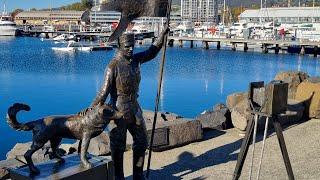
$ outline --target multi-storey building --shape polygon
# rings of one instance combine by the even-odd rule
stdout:
[[[181,0],[181,16],[183,20],[188,20],[194,22],[213,22],[217,23],[218,19],[218,0]]]

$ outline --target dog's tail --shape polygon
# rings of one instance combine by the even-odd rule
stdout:
[[[14,106],[9,107],[7,114],[7,122],[11,128],[12,128],[19,131],[29,131],[33,128],[30,123],[23,124],[18,122],[16,116],[18,112],[22,110],[26,111],[30,111],[31,108],[28,105],[24,104],[16,103],[12,105]]]

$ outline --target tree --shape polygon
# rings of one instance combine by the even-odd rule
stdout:
[[[93,0],[81,0],[81,4],[84,9],[91,9],[93,6],[94,5]]]
[[[15,9],[11,14],[11,15],[14,19],[18,13],[19,15],[20,12],[24,12],[23,11],[22,9]]]

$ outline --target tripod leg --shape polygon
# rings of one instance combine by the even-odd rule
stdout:
[[[262,149],[261,151],[259,164],[258,169],[257,176],[257,180],[259,180],[260,176],[260,171],[263,157],[265,145],[265,143],[267,135],[269,121],[269,117],[266,117],[265,127],[264,132],[263,140]]]
[[[250,119],[247,126],[246,131],[246,133],[241,146],[240,152],[238,156],[237,162],[234,173],[233,178],[233,180],[238,180],[240,177],[243,166],[248,150],[250,144],[250,140],[252,139],[254,124],[254,120],[252,119]]]
[[[281,126],[277,118],[278,117],[275,117],[271,119],[273,119],[273,123],[278,139],[281,150],[281,152],[283,157],[287,172],[289,180],[294,180],[294,176],[291,165],[287,150],[284,139]]]
[[[254,158],[255,146],[256,138],[257,130],[258,120],[259,116],[256,114],[255,113],[254,120],[255,122],[253,135],[252,142],[252,152],[251,150],[252,154],[250,167],[249,170],[250,168],[249,175],[249,180],[251,180],[252,175],[253,163]]]

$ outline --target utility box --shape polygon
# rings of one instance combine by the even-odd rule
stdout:
[[[288,90],[288,83],[285,83],[281,81],[272,81],[266,86],[265,91],[265,106],[264,104],[263,112],[270,116],[275,115],[277,115],[283,113],[287,110]]]

